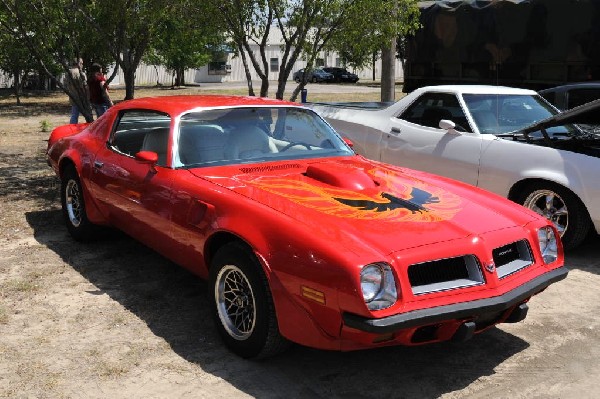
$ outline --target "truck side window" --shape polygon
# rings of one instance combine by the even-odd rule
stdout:
[[[438,128],[440,120],[444,119],[453,121],[456,125],[456,130],[461,131],[471,132],[471,130],[464,113],[455,95],[446,93],[430,93],[424,94],[409,106],[398,118],[413,123],[423,126]]]

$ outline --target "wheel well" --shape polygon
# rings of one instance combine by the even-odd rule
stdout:
[[[218,250],[225,245],[231,242],[238,242],[248,247],[252,251],[251,246],[245,241],[238,236],[234,234],[227,232],[218,232],[209,237],[205,245],[204,258],[206,267],[209,268],[211,263],[212,259]]]
[[[572,192],[571,190],[555,182],[548,180],[536,178],[528,178],[530,179],[525,179],[518,182],[513,185],[509,191],[507,198],[513,201],[517,200],[520,194],[526,187],[532,184],[538,183],[551,185],[560,186],[566,190]]]
[[[575,193],[569,188],[559,183],[554,182],[554,181],[536,178],[522,180],[514,184],[511,188],[508,195],[508,199],[517,202],[519,196],[523,191],[526,187],[532,184],[544,184],[550,186],[559,187],[572,195],[576,201],[578,201],[590,219],[588,208],[579,197],[576,193]]]
[[[60,161],[59,169],[60,177],[62,178],[63,175],[65,170],[69,167],[71,167],[75,168],[75,164],[71,159],[67,158],[64,159]]]

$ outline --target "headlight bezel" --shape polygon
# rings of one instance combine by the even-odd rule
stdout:
[[[558,260],[559,254],[558,248],[559,246],[558,242],[559,238],[553,227],[548,225],[542,227],[537,230],[537,237],[539,249],[543,260],[544,264],[550,264]]]
[[[398,298],[395,276],[390,265],[384,262],[377,262],[363,266],[360,273],[360,282],[363,299],[369,310],[380,310],[388,308],[395,304]]]

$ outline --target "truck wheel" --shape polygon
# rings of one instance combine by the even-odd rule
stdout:
[[[591,220],[586,208],[579,198],[571,191],[557,184],[549,182],[536,182],[527,186],[521,193],[515,201],[543,216],[550,220],[554,225],[561,235],[563,245],[565,249],[572,249],[578,246],[586,237],[589,232],[591,225]]]
[[[279,333],[274,307],[267,280],[261,266],[252,251],[242,243],[234,242],[225,245],[217,251],[211,265],[209,276],[209,296],[217,329],[225,344],[231,351],[244,358],[265,358],[283,351],[289,343]]]
[[[61,181],[61,201],[63,217],[67,228],[71,236],[78,241],[90,241],[98,236],[100,227],[90,222],[87,216],[85,203],[80,179],[74,167],[70,166],[64,172]]]

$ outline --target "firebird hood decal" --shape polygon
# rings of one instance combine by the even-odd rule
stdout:
[[[354,190],[336,187],[318,182],[301,175],[281,177],[263,177],[245,180],[247,184],[258,189],[287,199],[295,203],[315,210],[322,213],[338,217],[367,220],[384,220],[422,222],[428,222],[452,219],[461,209],[461,201],[459,197],[442,189],[427,185],[419,181],[403,178],[396,174],[379,169],[373,169],[366,172],[380,185],[376,189]]]
[[[373,210],[377,212],[383,212],[393,210],[399,208],[404,208],[410,210],[412,213],[428,211],[429,210],[421,205],[428,203],[439,203],[439,199],[424,191],[415,187],[414,187],[411,194],[412,196],[409,200],[405,200],[386,193],[381,194],[381,198],[388,200],[387,202],[381,202],[358,200],[349,200],[342,198],[333,198],[337,201],[349,206],[352,206],[364,210]],[[412,199],[416,202],[411,202]]]

